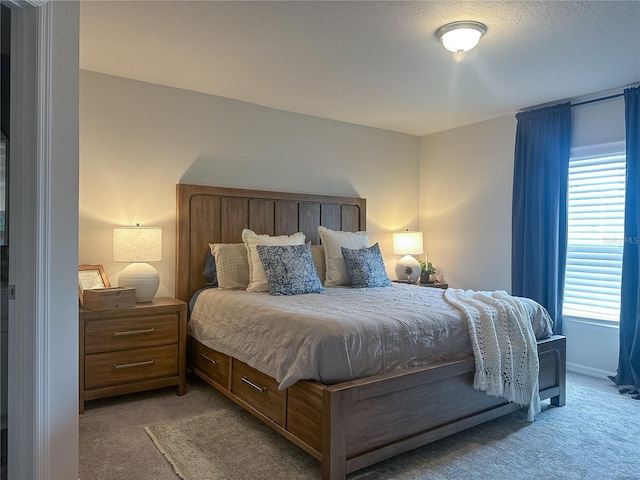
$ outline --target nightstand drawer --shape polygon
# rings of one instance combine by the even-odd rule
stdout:
[[[88,389],[128,383],[162,377],[178,375],[178,344],[105,353],[98,353],[85,356],[85,388]]]
[[[191,341],[189,344],[190,360],[192,367],[199,370],[212,380],[226,389],[228,388],[230,358],[226,355],[215,351],[197,342],[191,340],[191,337],[189,337]]]
[[[91,321],[87,322],[85,329],[85,355],[94,353],[170,344],[178,342],[179,323],[177,314],[166,314],[146,317],[142,316],[127,318],[121,318],[109,320]]]
[[[278,383],[272,378],[256,370],[242,362],[233,359],[232,386],[232,391],[236,396],[249,405],[281,426],[285,426],[286,392],[278,390]]]

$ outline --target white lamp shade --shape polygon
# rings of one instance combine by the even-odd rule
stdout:
[[[153,299],[159,287],[159,275],[156,269],[152,266],[146,263],[138,263],[130,263],[120,274],[118,281],[118,287],[130,287],[135,288],[136,302],[148,302]]]
[[[121,227],[113,229],[113,260],[117,262],[148,262],[161,260],[162,246],[162,229],[158,227]]]
[[[423,253],[423,232],[408,231],[402,232],[393,234],[393,253],[399,255],[419,255]]]

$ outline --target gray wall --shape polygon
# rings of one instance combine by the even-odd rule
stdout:
[[[420,212],[420,228],[424,231],[430,259],[445,275],[447,281],[456,288],[489,289],[511,289],[511,211],[516,120],[514,116],[508,116],[426,136],[421,139],[420,186],[421,191]],[[568,337],[568,365],[570,369],[593,375],[602,376],[615,372],[617,366],[618,344],[618,326],[565,318],[563,333]],[[573,131],[572,148],[607,143],[625,140],[623,98],[572,108]],[[597,96],[606,96],[615,92],[604,92]]]
[[[513,115],[470,125],[423,137],[421,144],[420,186],[421,190],[420,214],[420,224],[425,236],[430,260],[452,286],[477,290],[510,290],[511,240],[511,205],[513,174],[513,154],[516,122]]]
[[[418,203],[419,137],[281,111],[234,100],[85,71],[80,71],[80,263],[103,264],[112,284],[116,284],[118,275],[125,265],[112,262],[112,229],[116,226],[136,224],[163,227],[163,260],[154,264],[160,273],[161,283],[158,295],[174,295],[175,232],[175,183],[190,183],[281,191],[367,197],[367,226],[372,242],[379,242],[390,274],[398,257],[392,254],[391,235],[395,230],[418,228]]]

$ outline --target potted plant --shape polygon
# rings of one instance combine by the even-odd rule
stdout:
[[[427,261],[419,261],[421,268],[420,283],[434,283],[436,280],[435,276],[436,272],[436,268],[432,264],[431,262]]]

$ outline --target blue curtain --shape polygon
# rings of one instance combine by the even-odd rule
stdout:
[[[562,330],[561,312],[567,247],[567,205],[568,171],[571,137],[571,103],[564,104],[523,112],[516,115],[517,120],[514,171],[512,215],[512,294],[532,298],[545,307],[555,322],[554,333],[560,334]]]
[[[640,390],[640,290],[639,279],[640,263],[639,248],[640,210],[639,206],[640,194],[640,87],[624,89],[625,109],[626,141],[626,187],[623,262],[622,270],[619,361],[617,375],[612,379],[619,387],[625,387],[632,392]],[[633,397],[640,400],[640,394]]]

